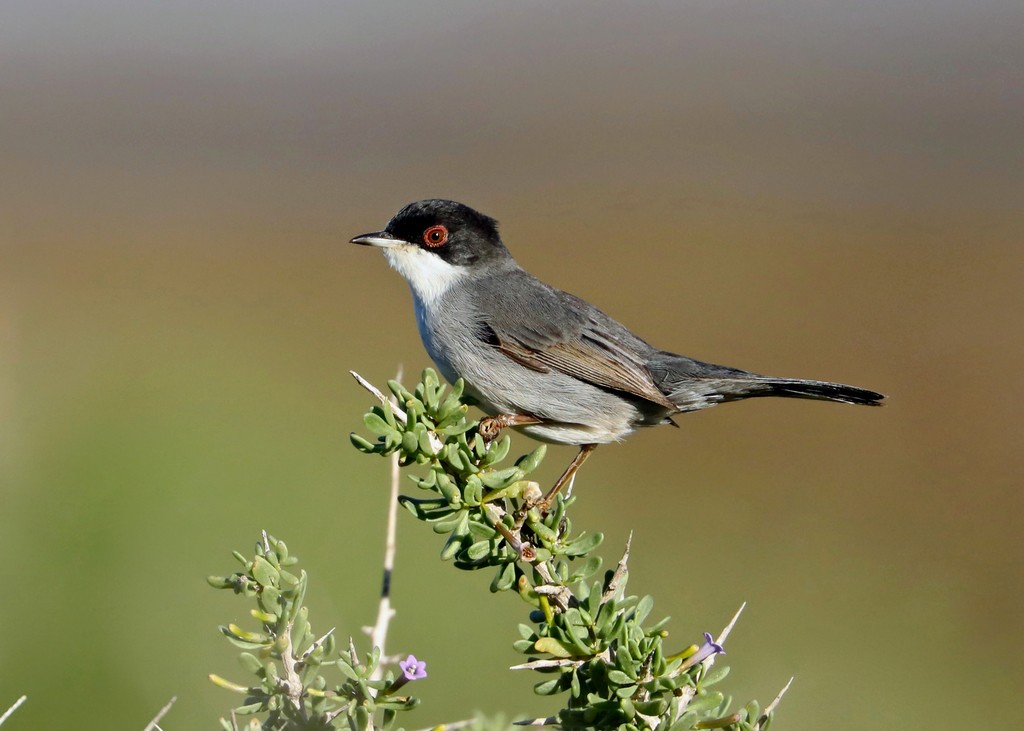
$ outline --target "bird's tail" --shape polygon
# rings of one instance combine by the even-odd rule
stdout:
[[[778,397],[801,398],[864,405],[879,406],[885,397],[883,394],[863,388],[827,381],[767,377],[729,367],[706,363],[674,354],[661,352],[649,361],[651,373],[662,392],[682,411],[706,408],[719,403],[757,397]]]
[[[885,397],[883,394],[870,390],[844,384],[814,380],[757,377],[750,379],[737,379],[724,388],[727,392],[725,400],[767,396],[813,399],[853,404],[879,406]]]

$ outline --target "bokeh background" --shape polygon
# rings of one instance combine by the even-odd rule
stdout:
[[[1021,401],[1024,348],[1024,7],[1016,0],[693,2],[70,2],[9,0],[0,7],[0,269],[0,708],[27,694],[10,728],[141,728],[173,694],[179,699],[164,729],[211,728],[237,699],[207,682],[206,673],[245,678],[216,625],[246,619],[247,603],[206,587],[205,575],[234,571],[231,549],[249,550],[262,527],[287,539],[310,571],[313,626],[353,634],[374,617],[388,465],[354,452],[347,440],[371,400],[347,375],[351,368],[380,383],[402,365],[411,379],[425,364],[405,286],[376,252],[346,244],[352,235],[380,228],[403,203],[423,197],[455,197],[500,219],[506,242],[528,270],[599,305],[663,348],[762,372],[848,381],[891,394],[884,410],[766,399],[683,417],[680,430],[649,430],[597,453],[578,481],[577,526],[606,532],[608,560],[634,529],[631,588],[654,595],[680,646],[722,627],[743,600],[749,605],[728,646],[735,695],[768,701],[792,674],[797,678],[778,715],[779,728],[958,728],[977,719],[1014,718],[1024,682]],[[437,560],[438,538],[405,515],[400,526],[391,648],[427,659],[430,675],[410,729],[486,711],[543,716],[558,706],[531,694],[532,677],[507,671],[525,604],[486,592],[489,576],[459,574]],[[552,480],[573,451],[553,448],[541,476]]]

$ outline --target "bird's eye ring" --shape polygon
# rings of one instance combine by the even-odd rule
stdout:
[[[439,247],[446,243],[448,239],[448,231],[446,227],[442,225],[435,225],[426,229],[423,235],[423,240],[426,246],[433,248]]]

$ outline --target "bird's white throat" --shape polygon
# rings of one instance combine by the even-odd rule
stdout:
[[[441,257],[414,246],[400,246],[385,249],[384,253],[391,266],[406,279],[418,300],[428,307],[432,307],[452,285],[466,275],[466,270],[444,261]]]

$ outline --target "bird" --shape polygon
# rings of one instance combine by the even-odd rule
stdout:
[[[543,442],[578,446],[579,452],[539,503],[545,509],[598,445],[622,440],[640,427],[676,424],[671,417],[728,402],[758,397],[787,397],[876,406],[886,397],[872,390],[828,381],[773,377],[701,361],[655,347],[589,302],[543,282],[520,267],[500,237],[496,220],[454,200],[424,199],[402,207],[382,230],[353,237],[350,243],[380,248],[391,266],[405,278],[411,291],[418,331],[426,351],[447,381],[463,380],[465,391],[487,416],[478,427],[487,438],[492,438],[509,426]]]

